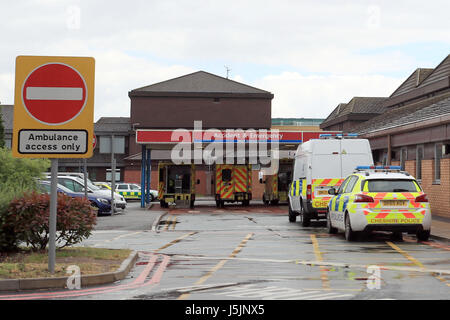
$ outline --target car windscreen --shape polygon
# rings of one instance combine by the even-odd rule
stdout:
[[[372,180],[368,180],[364,181],[363,190],[370,192],[416,192],[420,189],[414,180],[398,179],[374,179]]]
[[[100,190],[100,188],[99,187],[94,185],[90,180],[87,180],[87,185],[89,190],[94,191]],[[83,186],[84,184],[84,179],[83,179],[76,177],[77,182],[78,180]]]
[[[73,193],[73,191],[63,185],[58,183],[57,187],[59,188],[57,189],[61,189],[64,193],[68,194],[66,193]]]

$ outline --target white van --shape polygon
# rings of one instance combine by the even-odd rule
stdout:
[[[338,189],[345,177],[352,173],[357,166],[373,165],[373,160],[370,145],[368,139],[356,139],[356,135],[328,134],[322,134],[319,139],[314,139],[301,144],[297,149],[294,162],[293,179],[290,186],[289,197],[289,222],[295,222],[298,215],[304,227],[309,226],[311,219],[325,219],[329,200],[332,198],[328,193],[328,189],[332,187]]]

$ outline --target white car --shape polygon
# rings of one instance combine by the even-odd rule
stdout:
[[[414,177],[394,166],[386,167],[361,166],[356,168],[355,172],[346,178],[337,191],[333,188],[328,191],[333,197],[329,202],[327,216],[327,228],[329,233],[335,233],[339,230],[344,231],[346,239],[350,241],[354,240],[357,233],[375,231],[392,231],[397,238],[401,238],[402,232],[415,233],[418,240],[425,241],[429,239],[431,227],[431,210],[427,197]]]
[[[58,176],[58,183],[66,187],[75,192],[84,192],[84,180],[78,177],[70,176]],[[111,196],[111,190],[103,190],[96,186],[87,178],[87,188],[88,192],[92,192],[92,193],[104,196]],[[122,196],[115,191],[114,196],[115,207],[118,208],[125,209],[127,204],[127,203],[123,196]]]

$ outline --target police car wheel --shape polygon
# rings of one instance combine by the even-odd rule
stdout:
[[[347,213],[345,216],[345,237],[347,241],[354,241],[356,237],[356,233],[351,229],[351,224],[350,219]]]
[[[310,218],[305,211],[303,206],[301,203],[300,216],[301,223],[303,227],[309,227],[310,225]]]
[[[330,214],[328,210],[327,213],[327,229],[329,234],[333,234],[337,233],[337,228],[332,227]]]
[[[402,232],[393,232],[392,235],[392,239],[397,241],[401,241],[403,240],[403,236]]]
[[[288,207],[289,222],[296,222],[296,214],[292,211],[290,203],[290,201]]]
[[[417,240],[420,241],[428,241],[428,240],[430,236],[430,230],[421,230],[423,231],[418,231],[416,235],[417,236]]]

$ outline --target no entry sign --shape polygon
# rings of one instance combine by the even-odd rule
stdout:
[[[54,57],[32,56],[19,56],[16,60],[16,72],[15,95],[13,141],[12,154],[17,157],[42,158],[88,158],[92,156],[94,135],[93,128],[94,82],[95,60],[89,57]]]
[[[48,125],[56,125],[63,124],[75,118],[83,109],[86,103],[87,97],[87,88],[84,80],[77,70],[68,65],[60,63],[51,63],[40,66],[31,72],[26,79],[23,86],[22,95],[23,103],[27,112],[38,121]]]

